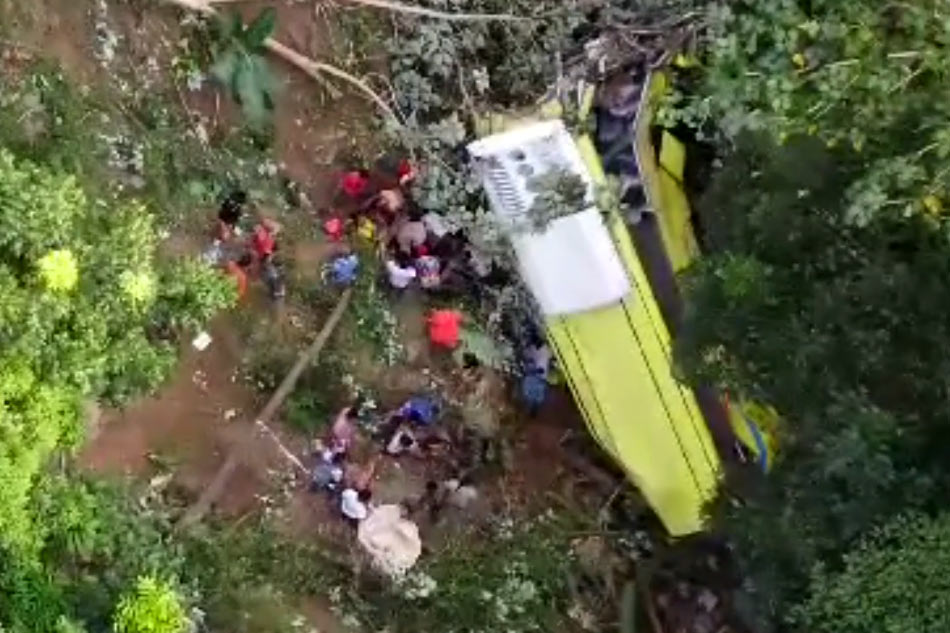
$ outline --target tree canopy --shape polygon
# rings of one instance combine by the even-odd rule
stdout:
[[[809,583],[813,570],[822,563],[829,578],[850,564],[846,555],[879,527],[910,511],[932,512],[939,508],[949,471],[941,454],[950,416],[944,350],[950,343],[950,251],[943,209],[946,187],[946,104],[933,102],[946,78],[945,46],[950,3],[936,0],[910,4],[776,0],[715,5],[699,67],[682,73],[671,106],[672,120],[691,124],[701,137],[716,144],[720,162],[699,205],[708,253],[682,276],[687,309],[676,353],[686,375],[699,384],[717,384],[730,392],[775,406],[782,413],[777,464],[766,479],[744,473],[730,479],[728,491],[713,509],[714,526],[732,539],[748,577],[753,614],[760,629],[796,626],[789,618],[795,603],[820,600],[821,585]],[[806,630],[858,631],[826,622],[808,621]]]
[[[221,274],[188,261],[165,261],[157,258],[157,234],[150,214],[140,203],[89,199],[74,177],[35,166],[0,148],[0,356],[0,556],[3,560],[0,620],[19,630],[71,630],[72,620],[58,620],[66,601],[43,567],[41,553],[53,546],[79,554],[86,550],[105,516],[80,512],[83,517],[52,542],[47,541],[50,520],[35,503],[51,491],[44,485],[46,464],[54,451],[75,446],[83,434],[82,402],[90,398],[118,402],[156,387],[163,380],[175,359],[178,334],[186,328],[203,322],[234,299],[235,290]],[[88,500],[79,492],[58,497],[56,516],[68,521],[70,512],[88,508]]]
[[[902,517],[880,529],[845,556],[843,569],[834,572],[819,567],[812,580],[810,598],[795,613],[796,620],[807,630],[816,633],[869,633],[873,631],[892,631],[930,633],[946,631],[950,625],[950,576],[946,573],[950,560],[950,519],[946,514],[933,519],[918,517]]]
[[[933,96],[942,93],[950,68],[944,49],[950,40],[950,4],[944,0],[923,0],[911,3],[883,3],[870,0],[839,2],[832,0],[778,0],[767,2],[746,1],[711,4],[708,45],[703,50],[703,68],[689,92],[678,96],[677,118],[733,138],[744,130],[762,131],[781,142],[799,134],[813,136],[832,146],[846,145],[865,155],[865,172],[852,183],[844,202],[852,221],[865,222],[879,212],[895,214],[925,213],[943,219],[943,208],[950,184],[950,172],[943,167],[950,152],[950,105]]]

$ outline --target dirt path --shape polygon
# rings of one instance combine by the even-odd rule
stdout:
[[[203,353],[187,347],[175,377],[154,396],[143,399],[120,411],[106,411],[101,424],[80,455],[80,465],[98,473],[134,477],[146,476],[157,468],[157,463],[166,464],[175,474],[175,482],[192,494],[199,494],[230,448],[254,433],[242,418],[255,408],[257,396],[239,379],[241,344],[226,316],[218,320],[210,330],[214,342]],[[256,497],[268,489],[267,469],[279,463],[265,445],[255,464],[245,464],[236,474],[218,507],[230,514],[239,514],[254,508]]]

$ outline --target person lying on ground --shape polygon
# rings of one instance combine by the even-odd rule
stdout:
[[[344,466],[345,454],[327,451],[325,454],[321,455],[317,464],[311,471],[310,488],[311,492],[330,491],[335,491],[342,484],[344,473]]]
[[[438,415],[439,409],[438,405],[430,397],[418,395],[410,398],[400,407],[399,413],[403,415],[413,424],[419,426],[428,426],[434,423]]]
[[[407,426],[402,426],[393,433],[385,448],[385,452],[392,457],[408,454],[418,457],[422,455],[420,446],[411,430]]]

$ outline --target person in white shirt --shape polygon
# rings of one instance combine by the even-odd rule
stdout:
[[[371,492],[367,489],[363,489],[358,491],[354,488],[350,487],[345,489],[340,495],[341,503],[340,507],[343,516],[355,525],[367,518],[369,514],[369,501],[371,497]]]
[[[398,257],[394,259],[387,259],[385,264],[390,284],[393,288],[400,290],[407,288],[412,281],[417,277],[417,272],[414,266],[403,257]]]

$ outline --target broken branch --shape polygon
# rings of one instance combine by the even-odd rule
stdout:
[[[392,0],[343,0],[343,1],[364,6],[420,16],[451,21],[528,21],[536,18],[509,14],[451,13],[408,4]],[[229,4],[247,1],[245,0],[208,0],[214,4]]]
[[[352,288],[348,288],[340,298],[336,306],[315,340],[299,355],[298,359],[256,418],[255,424],[270,431],[272,440],[276,437],[266,424],[277,412],[287,397],[293,390],[300,376],[306,368],[314,362],[334,331],[349,303],[352,293]],[[232,449],[215,476],[196,502],[186,511],[177,524],[177,528],[184,528],[201,520],[224,491],[231,477],[241,463],[244,451],[249,448],[245,443],[241,443]],[[292,461],[298,468],[304,468],[295,457]],[[284,450],[285,458],[289,451]]]
[[[400,126],[402,123],[390,106],[365,82],[345,71],[332,65],[322,62],[318,62],[297,52],[291,48],[272,38],[268,38],[264,44],[269,51],[297,68],[318,82],[325,83],[326,79],[323,75],[329,75],[348,83],[372,101],[388,116]],[[209,0],[164,0],[184,9],[212,16],[217,14],[216,9],[211,6]]]

